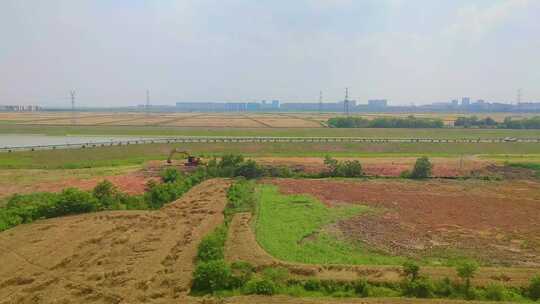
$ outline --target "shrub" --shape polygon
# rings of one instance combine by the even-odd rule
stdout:
[[[269,280],[265,279],[256,279],[254,280],[250,280],[245,286],[245,290],[247,294],[269,295],[273,295],[277,292],[278,288],[278,286],[273,282]]]
[[[310,291],[317,291],[321,289],[321,283],[319,280],[315,279],[309,279],[303,283],[303,286],[305,290]]]
[[[428,158],[424,156],[425,157],[422,157],[418,158],[410,175],[411,178],[419,179],[423,178],[427,178],[431,176],[432,166],[432,165]]]
[[[227,230],[225,226],[217,227],[216,230],[203,238],[198,247],[197,256],[198,261],[206,262],[214,260],[220,260],[224,258],[224,245],[226,240],[226,236]]]
[[[145,200],[149,206],[149,207],[153,209],[157,209],[161,208],[164,204],[168,203],[174,200],[178,197],[178,194],[175,187],[175,184],[171,183],[156,184],[155,182],[149,181],[147,185],[147,190],[144,195]]]
[[[231,270],[229,266],[222,260],[214,260],[207,262],[199,262],[197,265],[193,275],[193,284],[192,288],[197,291],[202,291],[211,292],[226,289],[229,285],[231,277]]]
[[[180,177],[182,175],[180,171],[175,168],[171,167],[169,167],[162,171],[160,175],[163,182],[168,183],[173,183],[177,181]]]
[[[412,261],[408,261],[403,264],[403,271],[404,273],[410,281],[414,281],[418,278],[420,269],[420,266],[414,262]]]
[[[451,295],[455,293],[455,291],[452,283],[448,277],[447,277],[443,279],[435,282],[434,287],[434,292],[437,296],[446,298],[451,296]]]
[[[46,217],[63,216],[61,215],[77,214],[95,211],[98,209],[98,201],[88,192],[82,191],[78,189],[74,188],[67,188],[61,192],[57,203],[55,207],[50,212]]]
[[[506,291],[506,290],[504,286],[500,284],[492,284],[494,283],[487,285],[485,289],[485,296],[487,300],[494,301],[501,301],[505,300],[506,296],[505,297]]]
[[[287,280],[289,276],[289,270],[285,268],[281,267],[271,267],[263,270],[263,275],[264,279],[273,282],[277,285],[281,286],[284,285]]]
[[[218,168],[236,167],[237,166],[241,163],[245,161],[242,155],[236,154],[225,154],[227,155],[223,155],[219,163],[217,164]]]
[[[529,285],[528,290],[529,297],[535,301],[540,300],[540,276],[536,276],[532,278]]]
[[[419,278],[405,283],[404,291],[403,291],[405,295],[420,298],[429,298],[433,297],[435,288],[434,288],[433,284],[429,279],[425,278]]]
[[[363,297],[368,297],[369,293],[369,283],[365,280],[361,279],[363,280],[358,280],[353,282],[352,285],[352,287],[356,295]]]
[[[119,193],[117,189],[111,182],[107,180],[103,180],[103,181],[97,184],[92,191],[93,195],[98,201],[102,209],[111,209],[114,205],[119,203]]]
[[[248,179],[251,179],[258,178],[264,175],[264,171],[256,162],[252,160],[248,160],[248,161],[240,163],[235,169],[234,172],[234,176],[242,176]]]
[[[253,276],[254,268],[250,263],[242,261],[236,261],[231,264],[232,275],[231,282],[231,288],[238,288],[244,286],[247,282],[251,280]]]
[[[360,162],[356,161],[357,160],[352,161],[348,161],[340,162],[335,159],[331,158],[330,156],[326,156],[324,160],[324,164],[328,167],[329,170],[328,175],[332,177],[359,177],[363,176],[362,166],[361,166]]]

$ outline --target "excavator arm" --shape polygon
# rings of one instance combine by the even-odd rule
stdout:
[[[168,164],[172,163],[172,157],[176,154],[180,154],[188,158],[190,157],[190,155],[187,151],[183,151],[177,148],[170,151],[167,161]]]

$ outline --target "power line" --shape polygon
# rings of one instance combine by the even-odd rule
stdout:
[[[345,94],[344,107],[344,111],[347,117],[348,115],[349,117],[349,89],[348,86],[345,90]]]
[[[71,100],[71,105],[72,119],[71,124],[75,125],[76,123],[75,103],[76,96],[76,92],[75,90],[71,90],[70,92]]]
[[[320,91],[319,98],[319,114],[323,113],[322,112],[323,102],[323,93],[324,92]]]

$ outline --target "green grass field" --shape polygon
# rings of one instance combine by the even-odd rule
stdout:
[[[246,156],[289,157],[300,157],[304,156],[321,157],[327,155],[347,157],[417,157],[422,155],[444,157],[458,157],[462,155],[480,155],[486,158],[492,157],[504,161],[510,161],[514,158],[521,159],[539,159],[540,151],[540,144],[534,143],[482,143],[478,144],[456,143],[440,144],[432,143],[298,143],[187,143],[185,144],[148,144],[78,149],[32,151],[5,153],[0,153],[0,168],[12,168],[67,169],[135,165],[141,164],[149,160],[164,160],[172,148],[178,147],[195,155],[208,156],[218,156],[228,153],[239,153]]]
[[[329,208],[314,198],[304,195],[292,195],[288,196],[279,194],[277,187],[270,185],[261,185],[256,189],[259,201],[256,216],[255,228],[257,240],[262,247],[271,255],[281,260],[312,264],[359,264],[382,265],[397,265],[403,262],[403,258],[383,255],[368,251],[359,244],[352,244],[341,241],[324,229],[330,224],[340,219],[344,219],[365,212],[369,212],[369,208],[364,206],[346,206],[338,208]]]
[[[450,139],[459,138],[501,138],[505,137],[534,138],[540,137],[540,130],[514,130],[492,129],[453,129],[449,128],[439,129],[349,129],[323,128],[207,128],[201,127],[197,128],[146,126],[56,126],[34,125],[18,125],[10,123],[1,123],[0,133],[7,134],[34,134],[57,135],[118,135],[141,136],[268,136],[291,137],[307,137],[311,136],[342,137],[389,138],[446,138]]]

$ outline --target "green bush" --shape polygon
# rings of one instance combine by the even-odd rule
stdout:
[[[236,261],[231,264],[232,275],[231,282],[231,288],[239,288],[243,286],[252,279],[255,270],[254,266],[247,262],[241,261]]]
[[[202,239],[198,247],[197,256],[198,261],[206,262],[214,260],[220,260],[224,258],[224,246],[226,239],[227,230],[225,226],[220,226],[215,230]]]
[[[506,299],[506,289],[503,285],[491,283],[492,284],[487,285],[485,289],[485,297],[487,300],[494,301],[502,301]]]
[[[536,276],[531,279],[528,289],[528,293],[530,298],[535,301],[540,300],[540,276]]]
[[[410,281],[414,281],[419,277],[420,267],[418,264],[412,261],[408,261],[403,264],[403,271],[406,276]]]
[[[369,295],[369,287],[370,287],[369,283],[365,280],[361,279],[361,280],[354,281],[352,284],[352,287],[356,295],[362,297],[368,297]]]
[[[228,201],[227,206],[224,212],[226,217],[229,218],[232,214],[240,212],[246,212],[253,211],[255,204],[256,199],[255,194],[255,184],[251,181],[247,181],[243,179],[238,179],[228,190],[227,195]]]
[[[237,154],[224,154],[218,164],[219,169],[220,168],[230,167],[234,167],[243,162],[244,162],[244,158],[243,155]]]
[[[321,283],[319,280],[315,279],[307,279],[303,284],[303,288],[307,291],[317,291],[321,289]]]
[[[285,284],[289,277],[289,271],[287,268],[281,267],[270,267],[264,269],[262,274],[264,279],[275,283],[276,285],[281,286],[285,285]]]
[[[97,200],[88,192],[84,191],[74,188],[67,188],[62,191],[57,202],[56,206],[52,209],[50,214],[47,214],[47,217],[53,217],[66,215],[73,214],[78,214],[83,213],[92,212],[97,210],[99,205]]]
[[[431,176],[432,169],[432,165],[428,158],[424,156],[425,157],[422,157],[418,158],[410,175],[411,178],[418,179],[427,178]]]
[[[212,292],[225,289],[229,287],[230,282],[232,274],[229,266],[222,260],[215,260],[207,262],[198,262],[193,275],[193,283],[192,288],[197,291]]]
[[[248,161],[240,163],[235,169],[234,172],[234,176],[242,176],[248,179],[253,179],[258,178],[263,176],[265,172],[264,169],[259,166],[256,162],[252,160],[248,160]]]
[[[362,166],[357,160],[351,161],[347,161],[341,162],[328,156],[326,156],[324,160],[324,164],[328,167],[327,175],[331,177],[346,177],[350,178],[363,176]]]
[[[253,279],[246,283],[245,288],[244,287],[246,293],[249,294],[268,295],[272,295],[276,294],[278,290],[278,286],[272,281],[265,279]]]
[[[103,181],[97,184],[94,188],[92,192],[93,196],[98,200],[99,204],[102,209],[117,209],[112,206],[118,206],[120,198],[119,196],[119,192],[115,186],[111,182],[107,180],[103,180]]]
[[[360,117],[336,117],[328,119],[327,123],[330,127],[341,128],[441,128],[445,125],[441,119],[419,118],[411,115],[405,118],[399,117],[378,117],[372,120],[368,120]]]
[[[168,183],[173,183],[179,180],[179,179],[182,175],[182,173],[177,169],[173,167],[169,167],[162,171],[160,175],[163,182]]]
[[[436,281],[434,285],[434,294],[440,297],[446,298],[450,297],[455,293],[455,289],[451,281],[447,276],[446,278]]]
[[[425,278],[419,278],[414,280],[408,281],[405,284],[403,291],[404,295],[413,297],[422,298],[433,298],[435,289],[433,283],[429,279]]]

